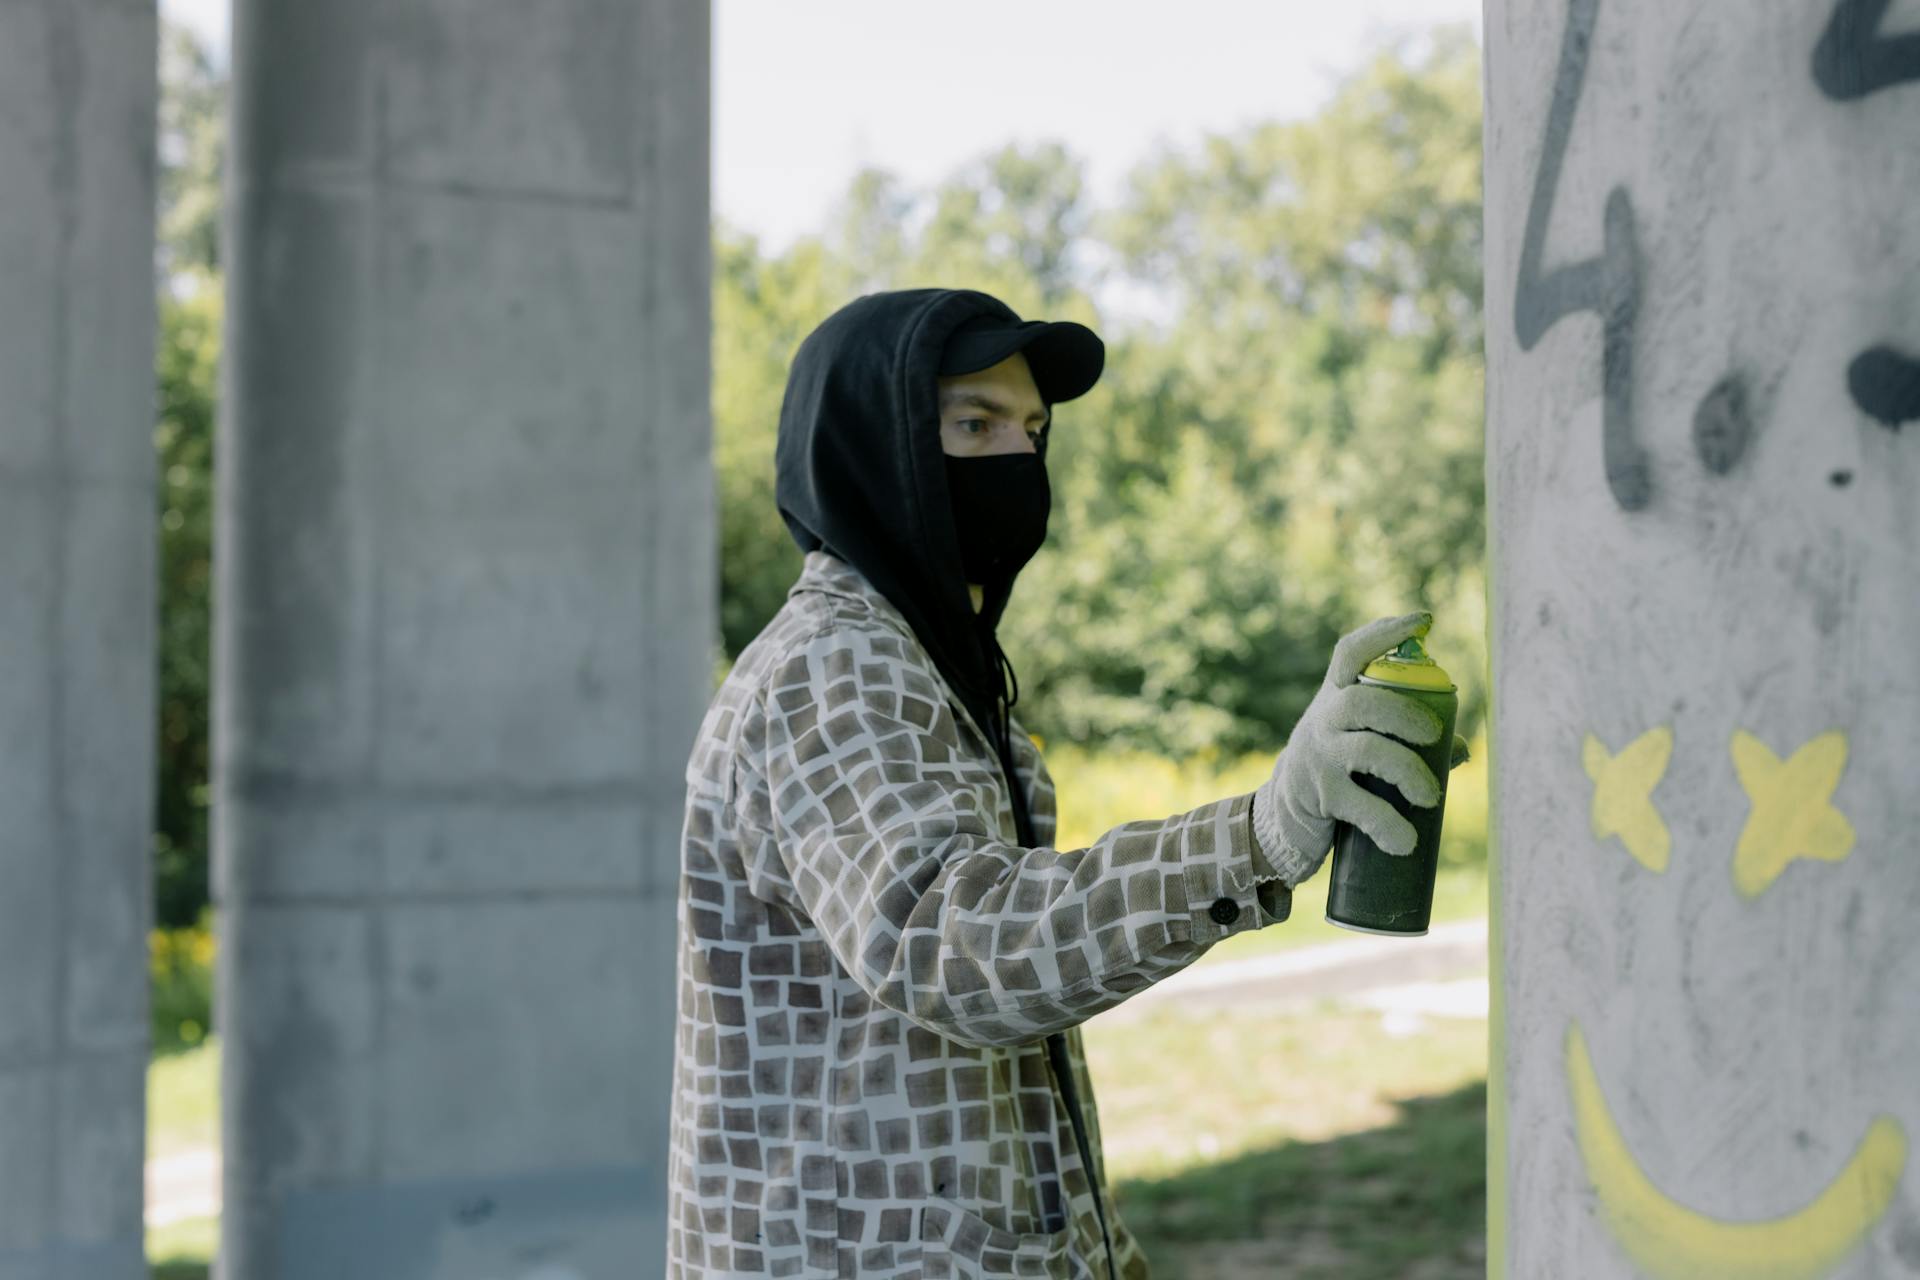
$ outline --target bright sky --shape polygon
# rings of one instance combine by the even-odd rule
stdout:
[[[891,170],[912,186],[929,185],[980,154],[1009,142],[1058,138],[1086,161],[1095,197],[1106,198],[1157,137],[1181,143],[1256,120],[1299,117],[1323,103],[1336,76],[1354,66],[1373,40],[1451,20],[1479,24],[1482,0],[1114,0],[975,0],[964,6],[880,0],[714,0],[714,202],[727,222],[760,235],[764,249],[779,250],[800,234],[823,228],[831,206],[863,163]],[[160,0],[161,12],[202,32],[224,66],[230,0]]]

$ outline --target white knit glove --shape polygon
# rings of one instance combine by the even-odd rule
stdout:
[[[1440,788],[1430,769],[1406,743],[1432,744],[1443,730],[1441,718],[1415,700],[1385,687],[1357,683],[1366,666],[1432,621],[1428,612],[1377,620],[1340,639],[1321,687],[1295,727],[1270,779],[1254,794],[1253,827],[1264,858],[1290,887],[1311,876],[1329,854],[1337,821],[1355,825],[1385,851],[1399,856],[1412,853],[1417,839],[1413,827],[1383,799],[1360,788],[1349,775],[1364,772],[1395,786],[1411,805],[1426,807],[1439,802]],[[1457,739],[1454,764],[1465,757]]]

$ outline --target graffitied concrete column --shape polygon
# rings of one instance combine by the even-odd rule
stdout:
[[[1486,19],[1486,219],[1497,977],[1490,1147],[1491,1250],[1495,1275],[1681,1277],[1920,1276],[1920,994],[1920,293],[1920,35],[1882,0],[1695,5],[1639,0],[1489,0]]]
[[[143,1277],[142,1178],[148,1026],[146,942],[151,906],[155,672],[154,258],[156,19],[152,6],[73,0],[61,3],[0,4],[0,1276]]]
[[[220,1272],[230,1280],[308,1277],[630,1277],[660,1265],[681,775],[711,683],[716,573],[708,398],[708,14],[694,0],[328,0],[242,0],[236,9],[226,393],[221,423],[215,833],[226,1139]]]

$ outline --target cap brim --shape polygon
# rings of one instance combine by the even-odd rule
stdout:
[[[1032,321],[1004,327],[998,322],[988,325],[964,325],[948,339],[939,373],[952,376],[986,369],[1020,352],[1024,354],[1042,399],[1051,405],[1071,400],[1087,392],[1097,381],[1104,367],[1104,343],[1091,329],[1074,321]]]

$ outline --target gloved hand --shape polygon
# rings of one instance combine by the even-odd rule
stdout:
[[[1360,788],[1349,775],[1363,772],[1393,785],[1412,805],[1427,807],[1439,802],[1440,788],[1430,769],[1406,743],[1431,744],[1444,729],[1440,717],[1413,699],[1383,687],[1357,683],[1366,666],[1432,621],[1428,612],[1377,620],[1340,639],[1321,687],[1295,727],[1270,779],[1255,793],[1252,824],[1264,859],[1289,887],[1313,875],[1330,851],[1337,821],[1354,824],[1388,854],[1409,855],[1417,843],[1414,828],[1387,801]],[[1456,736],[1449,767],[1466,759],[1465,741]]]

